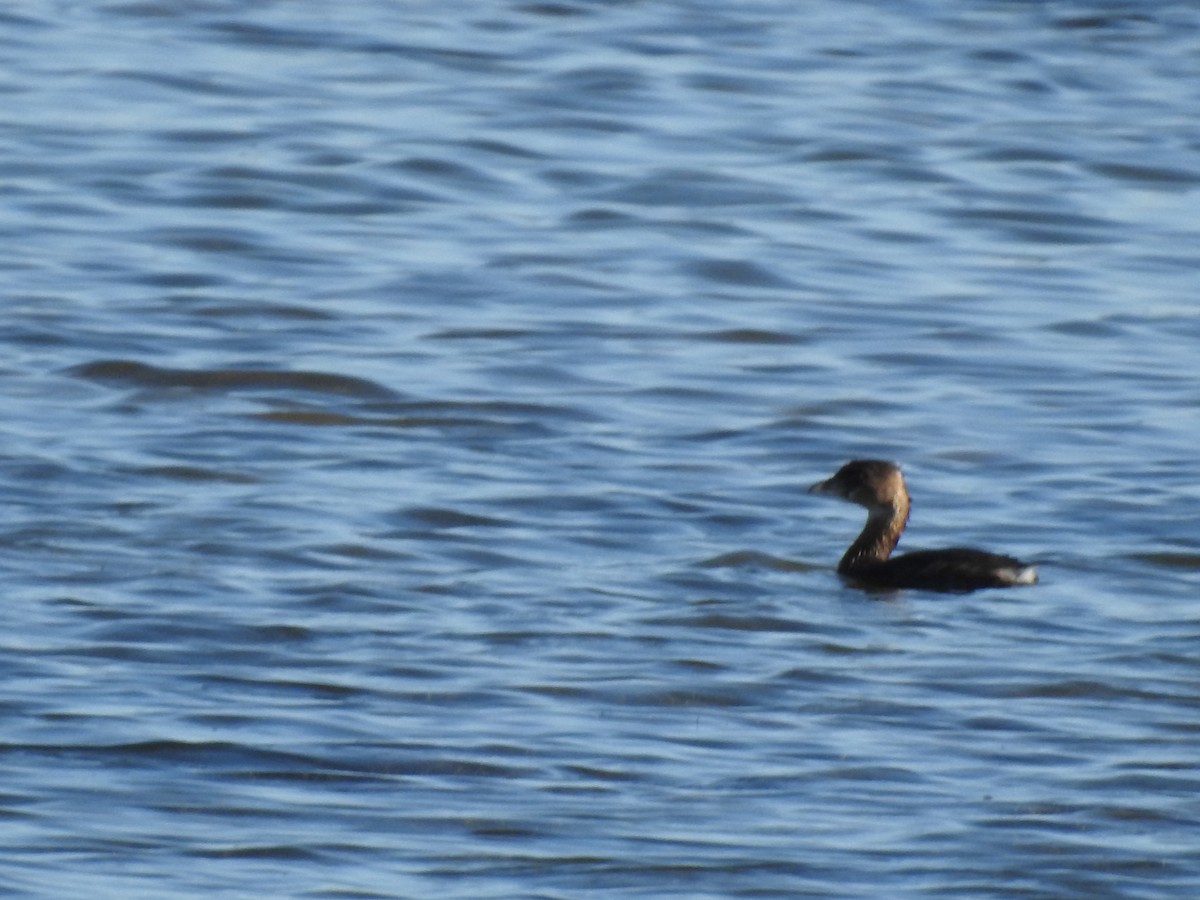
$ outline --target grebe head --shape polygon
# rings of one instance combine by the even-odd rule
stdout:
[[[872,513],[877,513],[894,510],[903,505],[907,506],[908,496],[903,477],[898,466],[892,462],[881,460],[854,460],[845,464],[829,479],[814,484],[807,490],[812,493],[838,497],[865,507]]]

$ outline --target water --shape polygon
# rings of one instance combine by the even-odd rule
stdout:
[[[1198,279],[1200,13],[1187,4],[675,3],[13,3],[3,13],[3,361],[0,544],[8,615],[0,661],[0,894],[17,897],[722,897],[1191,898],[1200,893],[1200,636]],[[860,524],[857,511],[803,493],[847,458],[866,454],[902,460],[916,499],[906,546],[970,543],[1036,560],[1044,581],[1031,589],[873,599],[839,584],[831,567]]]

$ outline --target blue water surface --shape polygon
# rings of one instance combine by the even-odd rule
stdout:
[[[575,898],[582,897],[1194,898],[1200,894],[1200,302],[1199,10],[1190,4],[785,2],[197,3],[133,2],[12,4],[0,14],[1,342],[0,553],[8,618],[0,644],[0,896],[22,897]],[[1036,562],[1042,583],[1021,590],[872,596],[840,584],[832,567],[860,525],[860,511],[808,496],[804,487],[860,455],[899,460],[916,499],[904,548],[972,543]]]

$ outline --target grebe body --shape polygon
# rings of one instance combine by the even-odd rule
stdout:
[[[971,548],[959,547],[912,552],[891,557],[907,522],[911,503],[904,479],[898,465],[884,460],[855,460],[845,464],[835,475],[810,487],[808,492],[841,498],[865,507],[869,515],[864,528],[839,561],[837,571],[844,579],[867,589],[888,590],[908,588],[950,592],[966,592],[989,587],[1004,587],[1037,583],[1036,568],[1009,556]]]

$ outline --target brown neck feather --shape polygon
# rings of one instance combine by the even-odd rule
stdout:
[[[910,504],[908,498],[901,494],[890,504],[870,511],[864,528],[842,557],[838,565],[838,571],[845,574],[887,559],[897,544],[908,519]]]

